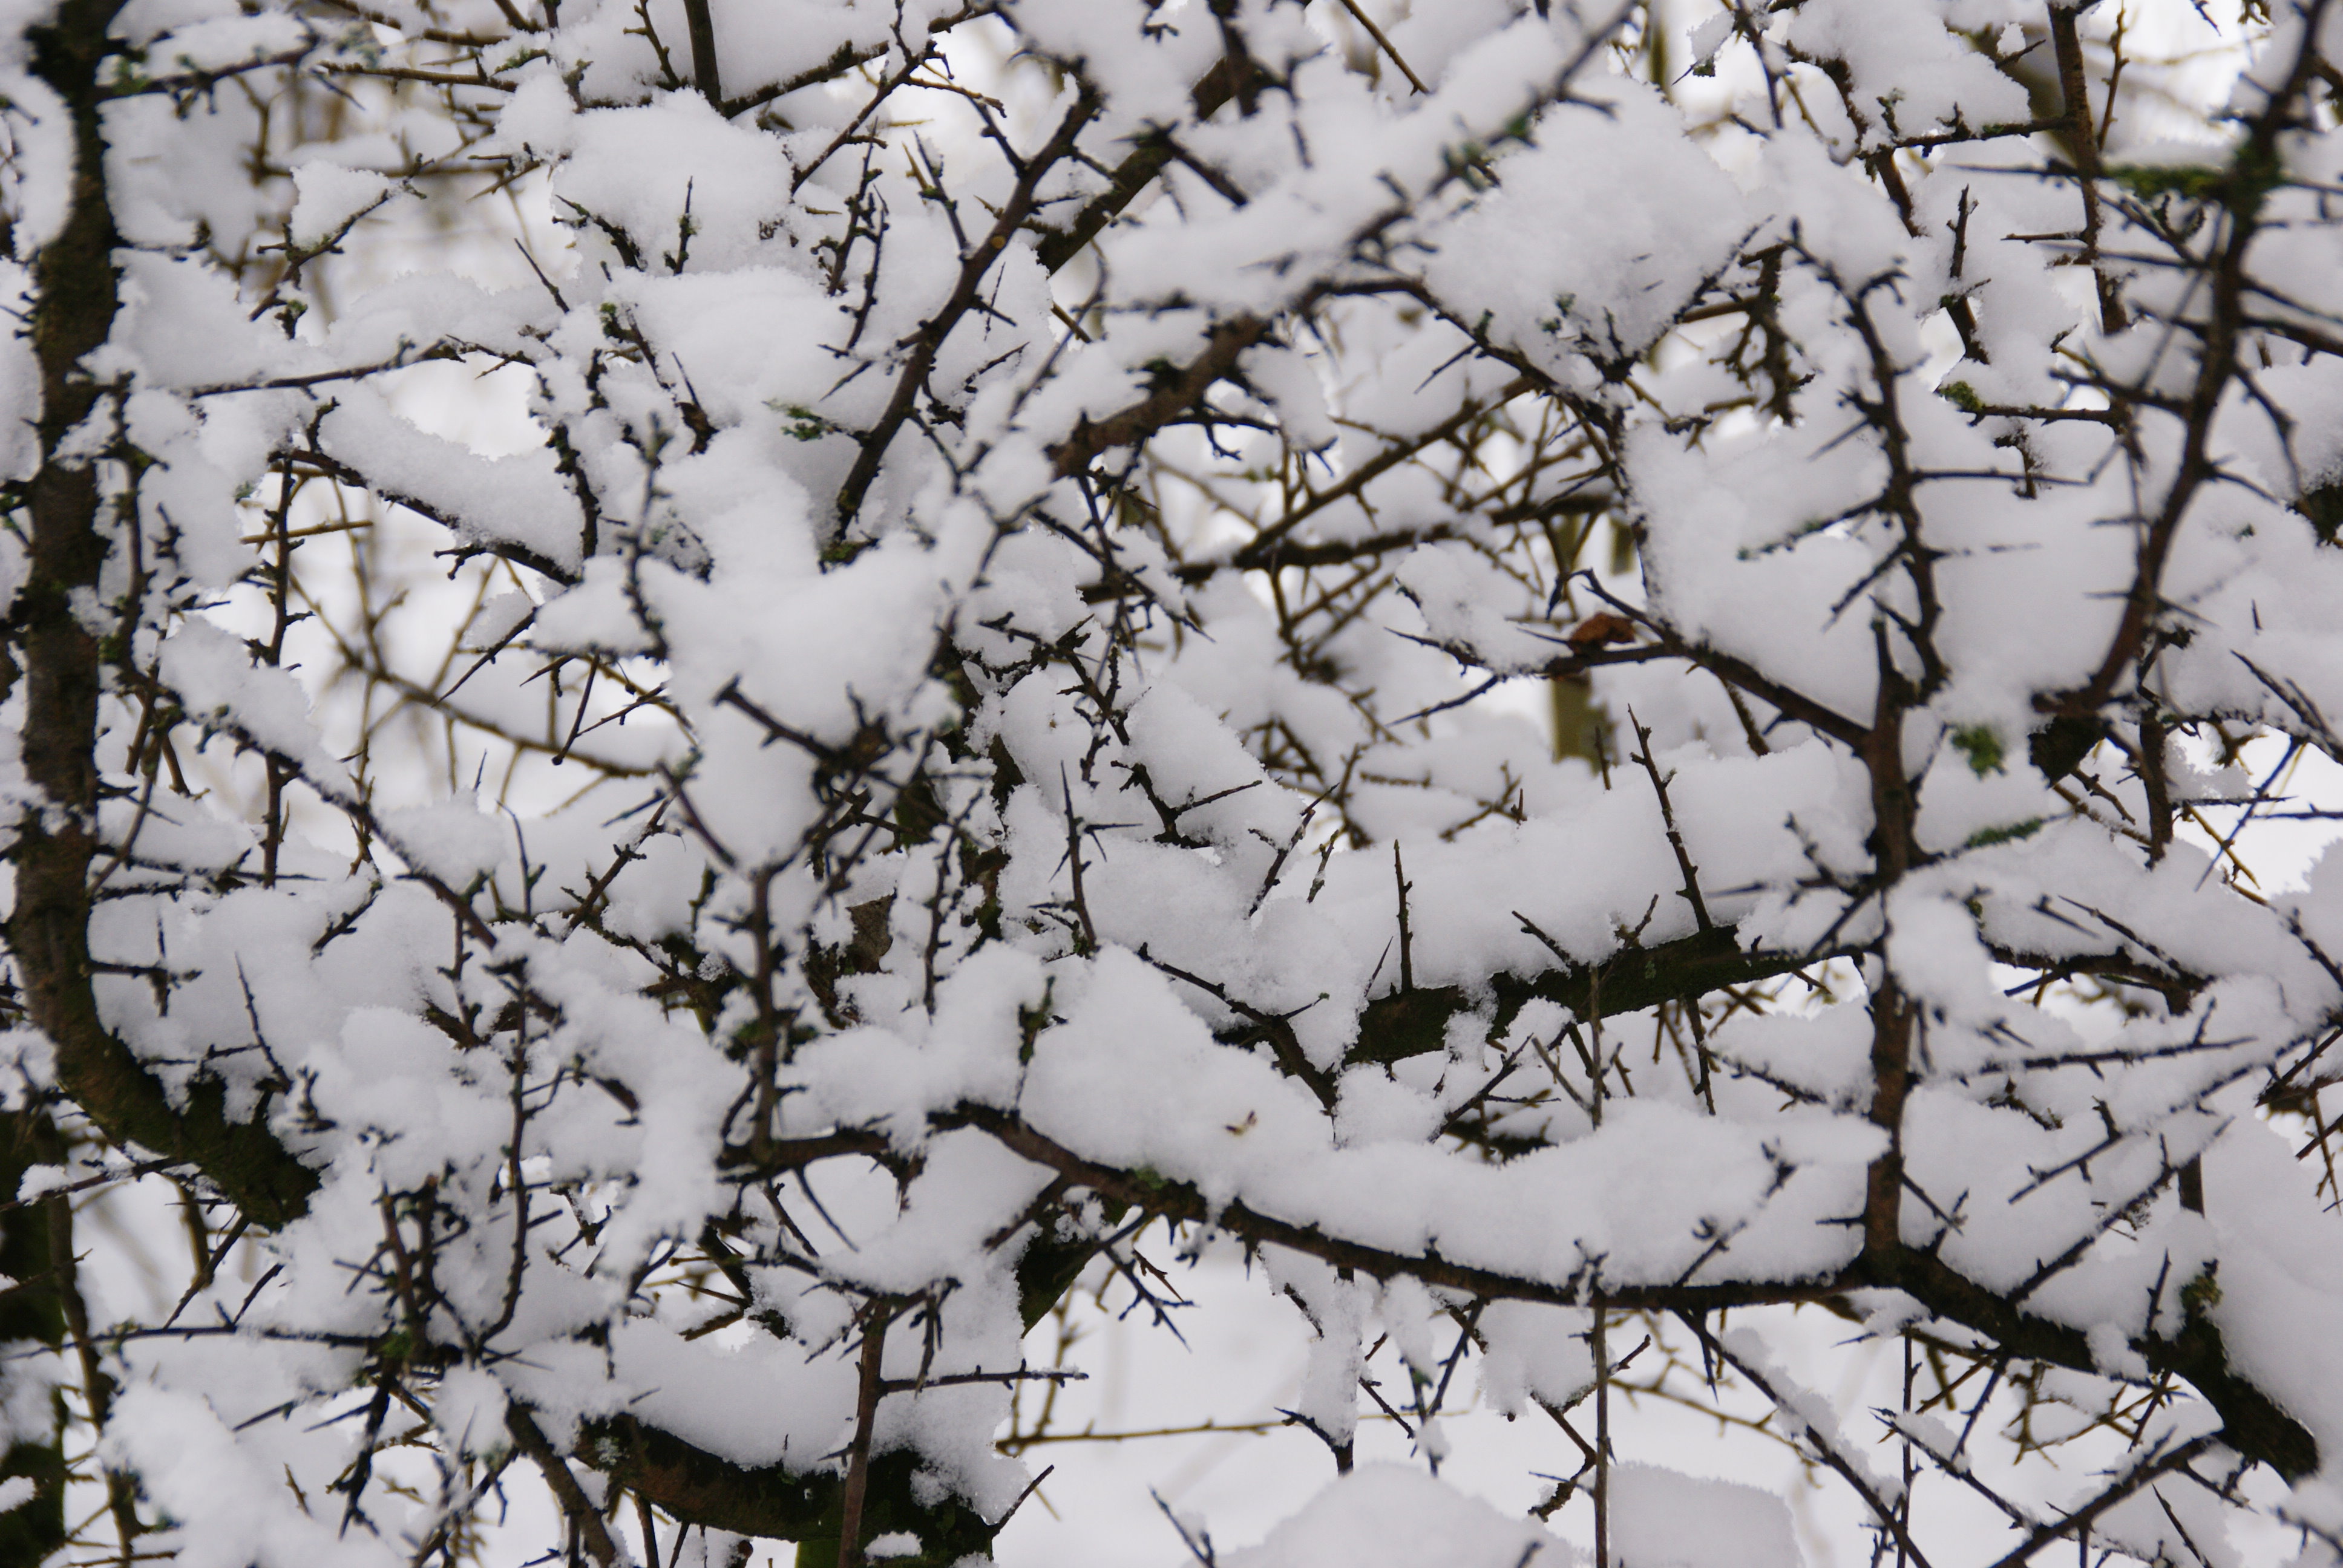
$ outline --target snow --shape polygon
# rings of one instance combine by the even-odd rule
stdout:
[[[1736,1483],[1697,1479],[1655,1464],[1628,1463],[1612,1466],[1608,1478],[1612,1539],[1620,1568],[1804,1568],[1805,1559],[1795,1542],[1789,1511],[1778,1496]]]
[[[1423,1474],[1387,1464],[1363,1467],[1327,1488],[1257,1546],[1227,1554],[1231,1568],[1387,1568],[1437,1560],[1462,1568],[1514,1568],[1530,1562],[1566,1564],[1577,1560],[1573,1549],[1526,1522],[1510,1519]]]
[[[301,166],[293,172],[298,197],[287,224],[288,243],[304,251],[312,250],[339,236],[346,226],[361,214],[375,209],[392,189],[389,178],[377,173],[314,160]]]
[[[320,439],[329,452],[349,451],[370,486],[389,498],[417,502],[460,528],[468,542],[516,545],[570,571],[579,565],[580,528],[575,502],[559,481],[552,454],[541,452],[495,458],[480,458],[456,443],[426,434],[401,419],[380,396],[367,388],[345,393],[320,424]]]
[[[2286,8],[2250,36],[2133,6],[2144,44],[2108,86],[2109,7],[2077,13],[2109,117],[2098,246],[2130,326],[2102,310],[2057,137],[1982,131],[2033,118],[2051,52],[2039,10],[2007,0],[1810,0],[1735,20],[1705,2],[1608,35],[1590,6],[1029,0],[961,18],[945,0],[712,0],[727,104],[696,91],[680,0],[573,0],[532,26],[491,0],[327,16],[277,1],[136,0],[83,186],[30,10],[0,28],[11,288],[36,327],[58,318],[40,248],[100,181],[118,238],[119,306],[78,365],[96,398],[67,431],[40,422],[42,331],[0,355],[7,650],[0,770],[16,893],[60,889],[67,941],[12,925],[10,1106],[55,1108],[73,1158],[31,1147],[20,1203],[69,1188],[117,1406],[93,1452],[133,1476],[158,1550],[235,1567],[407,1562],[442,1523],[483,1527],[525,1412],[595,1501],[639,1493],[677,1560],[724,1561],[729,1464],[824,1508],[872,1469],[865,1556],[925,1563],[1004,1519],[1002,1561],[1215,1561],[1242,1568],[1574,1563],[1595,1536],[1585,1434],[1604,1422],[1607,1568],[1818,1568],[1867,1547],[1899,1499],[1942,1563],[2092,1497],[2157,1446],[2224,1432],[2193,1475],[2094,1514],[2092,1541],[2151,1559],[2277,1562],[2278,1521],[2343,1524],[2343,1321],[2322,1095],[2343,996],[2343,859],[2290,874],[2335,805],[2327,761],[2278,780],[2276,750],[2337,751],[2343,569],[2321,488],[2341,473],[2331,116],[2293,105],[2275,188],[2223,187],[2299,39]],[[40,1351],[0,1367],[0,1442],[53,1441],[83,1367]],[[528,1562],[563,1533],[542,1477],[510,1464],[485,1562]],[[2212,366],[2223,236],[2252,218],[2238,362]],[[270,1138],[299,1212],[227,1231]],[[2237,1423],[2245,1387],[2318,1445],[2309,1474]],[[172,1143],[144,1119],[219,1105],[242,1131]],[[1079,256],[1051,237],[1142,165]],[[2056,779],[2032,762],[2077,723],[2106,738]],[[630,1431],[689,1443],[708,1465],[642,1464]],[[1228,103],[1199,115],[1198,81],[1235,59]],[[2057,1359],[2012,1361],[2011,1314]]]

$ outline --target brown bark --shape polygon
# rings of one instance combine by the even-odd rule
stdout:
[[[73,119],[76,161],[68,215],[61,232],[36,256],[31,334],[40,376],[43,409],[36,427],[44,460],[28,487],[30,575],[14,613],[25,700],[22,750],[26,777],[46,802],[17,822],[15,903],[5,930],[32,1021],[54,1041],[60,1087],[111,1136],[196,1165],[260,1225],[278,1227],[299,1214],[317,1180],[261,1126],[231,1121],[217,1083],[197,1084],[183,1109],[101,1020],[91,980],[89,871],[96,846],[97,710],[106,653],[84,615],[94,611],[109,544],[100,528],[100,471],[92,462],[57,457],[65,437],[97,411],[102,393],[81,362],[111,336],[117,307],[116,237],[106,187],[99,68],[108,51],[106,29],[121,0],[67,0],[52,26],[33,32],[35,72],[65,99]]]

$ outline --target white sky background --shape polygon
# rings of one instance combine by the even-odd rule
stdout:
[[[1040,1568],[1170,1566],[1188,1559],[1148,1492],[1206,1524],[1222,1549],[1248,1543],[1297,1508],[1333,1474],[1322,1443],[1290,1427],[1270,1432],[1135,1438],[1121,1444],[1051,1443],[1027,1451],[1028,1466],[1057,1468],[999,1540],[1001,1561]],[[1212,1248],[1193,1268],[1178,1267],[1158,1228],[1144,1248],[1197,1305],[1178,1314],[1187,1349],[1136,1314],[1117,1319],[1130,1294],[1121,1285],[1074,1313],[1082,1338],[1074,1357],[1092,1376],[1060,1394],[1059,1431],[1137,1432],[1215,1422],[1224,1426],[1272,1422],[1297,1395],[1309,1331],[1296,1310],[1273,1297],[1227,1248]],[[1789,1496],[1812,1568],[1859,1568],[1870,1559],[1859,1509],[1843,1487],[1826,1476],[1814,1483],[1784,1448],[1691,1412],[1620,1402],[1619,1455],[1746,1482]],[[380,273],[450,267],[495,286],[537,286],[511,242],[518,233],[557,281],[568,268],[567,232],[549,221],[541,178],[472,205],[465,226],[425,235],[369,220],[347,249]],[[150,1183],[85,1205],[94,1252],[85,1267],[98,1321],[167,1312],[186,1251],[167,1190]],[[1510,1511],[1527,1507],[1544,1493],[1531,1472],[1566,1475],[1578,1467],[1574,1445],[1535,1412],[1507,1423],[1475,1397],[1476,1366],[1469,1361],[1457,1372],[1443,1476]],[[444,364],[417,367],[397,376],[398,407],[421,427],[498,456],[536,445],[519,376]],[[1803,1373],[1845,1409],[1892,1402],[1901,1352],[1892,1343],[1841,1350],[1852,1326],[1814,1310],[1800,1314]],[[418,647],[462,614],[480,567],[447,584],[438,531],[402,513],[376,523],[389,560],[412,576],[409,618]],[[2293,888],[2337,829],[2324,822],[2258,824],[2239,847],[2265,894]],[[2184,0],[2129,0],[2134,39],[2147,51],[2176,54],[2205,46],[2208,37]],[[1980,1558],[2006,1547],[2008,1533],[1982,1503],[1946,1481],[1922,1482],[1916,1504],[1924,1516],[1974,1518]],[[1359,1458],[1423,1462],[1393,1422],[1362,1421]],[[2343,804],[2343,775],[2312,757],[2292,777],[2294,800]],[[1545,721],[1543,684],[1525,680],[1485,701]],[[2046,1502],[2088,1481],[2075,1466],[2057,1473],[2036,1462],[2034,1480]],[[1684,32],[1714,8],[1701,0],[1674,0],[1670,19],[1680,59]],[[2211,95],[2230,66],[2217,52],[2190,69],[2191,89]],[[1592,1533],[1584,1501],[1556,1514],[1553,1527],[1584,1543]],[[538,769],[514,799],[525,811],[534,791],[575,784]],[[2249,1562],[2276,1562],[2283,1543],[2276,1536],[2240,1543]],[[1373,1364],[1396,1397],[1406,1382],[1388,1349]],[[2283,747],[2263,740],[2248,753],[2257,779],[2274,764]],[[365,285],[357,262],[339,262],[336,280],[343,298]],[[1028,1350],[1036,1365],[1047,1362],[1054,1330],[1045,1322]],[[515,1519],[514,1543],[547,1538],[538,1521]],[[1404,14],[1407,0],[1369,0],[1382,21]],[[1641,1332],[1626,1324],[1614,1336],[1614,1354],[1632,1347]],[[334,551],[314,547],[302,558],[314,576]],[[403,782],[421,791],[436,785],[418,767]],[[1895,1449],[1880,1447],[1874,1466],[1893,1469]],[[523,1480],[515,1496],[535,1499],[534,1480]],[[2209,849],[2208,836],[2192,826],[2182,833]],[[2225,830],[2235,809],[2208,814]],[[789,1560],[766,1549],[754,1561]],[[1716,149],[1732,162],[1729,136]]]

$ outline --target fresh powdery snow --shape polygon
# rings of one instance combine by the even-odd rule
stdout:
[[[220,1567],[1065,1563],[1230,1568],[1804,1568],[2048,1563],[2343,1568],[2343,0],[44,0],[0,16],[0,263],[19,328],[0,344],[0,1561]]]

